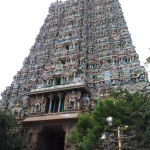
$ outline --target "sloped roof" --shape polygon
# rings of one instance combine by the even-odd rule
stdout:
[[[23,122],[23,123],[36,122],[41,121],[45,121],[60,120],[75,119],[77,119],[77,116],[80,114],[78,113],[59,113],[55,114],[51,114],[39,116],[33,116],[26,118]]]

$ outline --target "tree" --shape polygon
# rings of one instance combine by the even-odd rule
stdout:
[[[150,57],[149,57],[146,59],[146,63],[149,64],[150,64]]]
[[[146,60],[146,64],[150,64],[150,55]],[[149,48],[149,50],[150,50],[150,49]]]
[[[119,100],[116,101],[114,98],[108,98],[104,100],[98,100],[98,104],[95,108],[91,115],[84,114],[79,116],[78,119],[77,125],[76,126],[73,130],[71,135],[68,139],[71,143],[76,144],[78,145],[77,150],[91,150],[97,147],[98,142],[103,132],[108,130],[109,127],[106,121],[107,116],[111,116],[115,118],[114,122],[114,126],[116,127],[120,125],[125,123],[125,120],[128,120],[126,113],[126,110],[124,106],[124,101],[119,99]]]
[[[149,140],[150,136],[150,101],[148,95],[142,92],[141,94],[137,93],[131,94],[127,92],[126,91],[124,98],[124,99],[126,103],[127,111],[130,118],[129,119],[129,123],[128,123],[133,129],[136,133],[135,140],[137,144],[136,147],[139,148],[150,148],[150,144]]]
[[[77,124],[73,130],[71,136],[67,138],[70,142],[77,145],[77,150],[91,150],[97,147],[99,141],[103,132],[108,131],[109,127],[106,121],[107,116],[111,116],[114,118],[113,127],[113,128],[117,128],[118,126],[122,126],[127,125],[131,127],[136,132],[136,136],[134,140],[135,140],[137,144],[136,147],[141,148],[146,147],[150,147],[149,139],[150,135],[150,124],[149,120],[150,116],[150,107],[149,109],[150,104],[149,100],[146,94],[142,94],[136,93],[132,94],[126,91],[116,91],[111,94],[110,97],[103,100],[98,100],[98,103],[91,115],[84,114],[79,116]]]
[[[22,138],[18,136],[19,135],[15,132],[16,126],[17,128],[17,123],[16,119],[12,116],[6,114],[6,112],[0,111],[0,150],[14,150],[21,149],[22,143],[23,142]]]
[[[145,64],[144,62],[146,69],[147,67],[147,71],[149,71],[150,61],[150,55],[146,60]]]

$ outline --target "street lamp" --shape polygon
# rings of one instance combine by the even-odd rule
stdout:
[[[112,124],[113,120],[113,117],[107,117],[107,119],[106,119],[109,126],[112,127],[113,123]]]
[[[123,131],[128,129],[129,128],[128,125],[123,126],[125,127],[119,127],[116,129],[115,129],[111,131],[116,131],[118,134],[117,138],[118,136],[118,141],[113,140],[111,137],[110,133],[108,132],[103,132],[102,137],[101,135],[101,140],[107,140],[104,142],[104,146],[105,145],[107,141],[107,150],[110,150],[112,148],[112,144],[110,147],[110,141],[112,143],[116,142],[114,143],[118,143],[118,146],[119,150],[122,150],[122,140],[125,139],[127,140],[134,137],[129,136],[125,136],[123,135]],[[109,126],[109,128],[111,128],[113,124],[113,117],[110,116],[106,118],[106,120]],[[130,147],[125,147],[128,148],[132,148]]]
[[[108,150],[110,150],[110,137],[109,133],[105,132],[102,134],[101,140],[109,139],[108,140]],[[111,126],[112,128],[113,123],[112,123],[113,121],[113,117],[109,116],[111,117],[107,117],[106,120],[110,128]]]
[[[100,98],[103,99],[104,99],[104,95],[105,94],[101,93]]]

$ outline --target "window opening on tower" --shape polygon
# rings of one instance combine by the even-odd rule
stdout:
[[[61,83],[61,76],[58,76],[54,78],[54,85],[60,85]]]
[[[69,36],[72,36],[72,33],[69,33]]]
[[[64,58],[62,61],[61,59],[61,64],[66,64],[66,60]]]
[[[69,43],[67,43],[64,45],[67,50],[69,50]]]

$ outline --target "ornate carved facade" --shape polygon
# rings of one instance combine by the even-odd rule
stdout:
[[[34,44],[30,50],[30,54],[25,59],[22,67],[14,77],[14,80],[10,86],[2,93],[2,97],[6,105],[7,110],[18,118],[25,118],[34,115],[60,113],[78,112],[82,110],[89,111],[96,105],[96,100],[104,95],[108,91],[113,90],[117,87],[121,87],[132,92],[143,89],[147,85],[148,77],[144,67],[140,65],[139,59],[132,42],[123,14],[120,4],[117,0],[67,0],[69,1],[52,3],[49,9],[49,13],[46,18],[43,26],[41,27],[39,35],[37,36]]]

